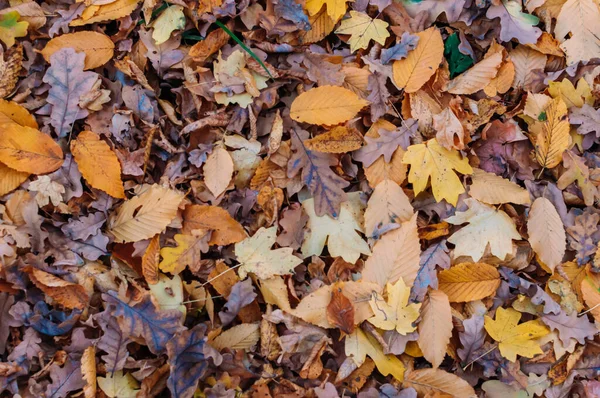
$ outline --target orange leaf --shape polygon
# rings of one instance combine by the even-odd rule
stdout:
[[[327,307],[327,318],[330,323],[338,328],[346,334],[350,334],[355,330],[354,313],[354,305],[343,293],[341,284],[334,284],[332,288],[331,300]]]
[[[19,125],[14,123],[5,123],[0,125],[0,161],[15,170],[35,174],[44,174],[52,172],[60,168],[63,162],[63,153],[59,145],[53,141],[51,137],[33,128]]]

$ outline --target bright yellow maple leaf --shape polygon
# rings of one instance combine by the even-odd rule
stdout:
[[[369,303],[375,315],[371,318],[368,321],[377,327],[384,330],[394,330],[403,335],[413,332],[417,328],[412,324],[419,318],[419,311],[421,304],[414,303],[408,304],[411,289],[407,287],[401,277],[395,284],[387,283],[386,287],[387,293],[387,303],[379,293],[374,292]]]
[[[352,334],[347,336],[345,340],[345,352],[347,356],[351,356],[357,366],[361,366],[368,356],[374,361],[377,368],[380,373],[385,376],[390,374],[399,381],[403,381],[405,370],[403,363],[394,355],[385,355],[381,347],[377,341],[371,337],[366,335],[359,327]]]
[[[15,38],[20,37],[25,37],[27,34],[27,30],[29,23],[24,21],[18,22],[20,15],[18,11],[12,11],[7,13],[0,16],[0,38],[8,47],[12,47],[15,43]]]
[[[346,12],[346,2],[349,0],[306,0],[306,9],[311,16],[317,14],[325,4],[327,9],[327,13],[332,20],[337,22]]]
[[[204,246],[205,250],[209,247],[205,239],[204,242],[202,239],[192,235],[176,234],[174,238],[178,245],[177,247],[165,247],[160,250],[162,261],[158,264],[161,271],[170,273],[176,275],[185,269],[186,266],[190,266],[199,262],[201,254],[201,247]]]
[[[270,228],[260,228],[253,236],[235,244],[235,253],[240,264],[239,272],[240,278],[244,279],[248,273],[253,273],[260,279],[267,279],[275,275],[281,275],[292,274],[294,268],[303,261],[292,254],[293,248],[283,248],[272,250],[271,248],[275,243],[277,236],[277,227]]]
[[[436,201],[440,202],[443,198],[449,203],[455,206],[457,204],[458,196],[465,191],[461,181],[453,170],[455,170],[463,174],[472,174],[473,170],[469,164],[468,159],[464,158],[455,150],[448,150],[440,145],[435,138],[422,144],[410,145],[403,158],[403,163],[411,165],[408,181],[413,184],[413,188],[416,195],[425,190],[430,177],[433,194]]]
[[[537,354],[543,353],[536,339],[544,336],[551,331],[538,320],[534,320],[518,324],[522,314],[511,308],[506,309],[502,308],[498,308],[496,312],[496,320],[486,315],[484,325],[487,332],[493,339],[499,343],[499,348],[501,355],[510,361],[515,363],[517,355],[529,358],[531,358]]]
[[[379,19],[373,19],[367,15],[367,14],[355,11],[350,11],[350,18],[343,20],[335,33],[340,34],[347,34],[351,35],[349,42],[352,53],[359,49],[366,49],[372,39],[384,46],[386,38],[390,35],[387,28],[390,25],[386,22]]]

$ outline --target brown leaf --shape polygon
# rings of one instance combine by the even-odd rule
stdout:
[[[89,304],[89,298],[83,286],[75,283],[68,282],[44,271],[29,266],[24,269],[28,274],[31,280],[37,287],[54,300],[65,307],[71,309],[83,309]]]
[[[331,300],[327,307],[327,318],[330,323],[345,333],[350,335],[354,331],[356,326],[354,320],[354,307],[352,303],[343,293],[342,289],[343,283],[341,282],[332,286]]]

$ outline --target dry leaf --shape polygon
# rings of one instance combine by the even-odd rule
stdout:
[[[207,159],[204,165],[204,172],[206,185],[212,194],[217,197],[227,190],[232,177],[234,169],[234,164],[230,154],[227,150],[221,147],[219,147],[214,149]]]
[[[74,49],[78,52],[84,52],[86,56],[84,70],[94,69],[107,63],[114,56],[114,44],[110,38],[104,34],[98,32],[88,31],[82,31],[63,35],[56,37],[49,41],[41,52],[47,62],[50,62],[50,57],[57,51],[63,48],[69,47]]]
[[[37,287],[54,300],[64,307],[71,309],[84,309],[88,304],[90,300],[83,286],[75,283],[68,282],[49,273],[32,267],[27,267],[25,270],[28,274],[31,280]]]
[[[0,125],[0,162],[15,170],[35,174],[45,174],[57,170],[63,164],[63,153],[60,147],[53,141],[51,137],[33,128],[19,125],[14,123],[6,123]]]
[[[418,325],[418,330],[419,334],[418,341],[419,346],[425,358],[432,364],[433,368],[438,368],[445,356],[448,344],[452,335],[453,324],[450,304],[448,298],[444,292],[437,290],[433,290],[428,293],[428,297],[423,304],[421,311],[421,320]]]
[[[345,122],[352,118],[363,108],[369,104],[369,102],[360,98],[353,92],[345,88],[332,86],[320,86],[307,91],[299,95],[293,102],[290,109],[290,117],[296,121],[320,125],[333,125]]]
[[[346,334],[352,334],[356,326],[354,318],[355,312],[354,306],[350,300],[345,296],[344,296],[342,287],[343,283],[338,284],[333,284],[332,289],[331,300],[327,306],[327,318],[330,323]]]
[[[345,153],[359,149],[363,143],[363,137],[357,130],[343,126],[337,126],[332,129],[311,139],[304,141],[306,148],[312,151],[316,151],[328,153]]]
[[[258,343],[260,336],[260,324],[256,323],[245,323],[233,327],[222,333],[214,339],[210,344],[218,350],[222,350],[226,348],[233,350],[247,350],[254,346]]]
[[[455,375],[439,369],[421,369],[408,372],[402,385],[406,388],[412,387],[422,396],[448,396],[466,398],[475,398],[477,395],[472,387],[466,381]]]
[[[488,297],[493,296],[500,285],[500,275],[494,266],[483,263],[462,263],[453,266],[447,270],[443,270],[438,274],[439,289],[447,295],[450,302],[468,302],[482,299]]]
[[[473,182],[469,189],[469,195],[474,198],[482,202],[489,204],[499,204],[506,203],[523,204],[523,205],[531,203],[528,191],[522,188],[516,184],[495,174],[484,171],[480,169],[473,169],[473,173],[472,178]]]
[[[544,197],[539,197],[533,203],[531,207],[527,224],[527,228],[529,236],[529,242],[532,248],[536,253],[540,261],[545,265],[553,272],[556,266],[561,264],[566,250],[566,235],[562,220],[552,202]]]
[[[546,121],[542,122],[536,121],[530,127],[530,137],[535,147],[535,152],[538,163],[545,168],[553,168],[557,166],[562,159],[563,152],[568,149],[570,140],[569,131],[569,123],[567,117],[567,107],[560,97],[551,101],[546,110]]]

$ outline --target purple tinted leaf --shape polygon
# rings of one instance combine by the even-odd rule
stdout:
[[[168,388],[174,398],[189,398],[193,396],[197,388],[198,382],[204,375],[209,364],[207,358],[212,358],[214,364],[218,366],[222,360],[221,355],[212,347],[206,343],[207,339],[204,335],[206,328],[204,324],[199,324],[192,329],[179,332],[173,338],[169,340],[166,346],[170,370],[170,374],[167,383]]]
[[[119,324],[123,333],[128,336],[138,336],[143,337],[151,352],[156,354],[164,351],[167,342],[172,338],[175,333],[183,328],[181,324],[181,312],[177,310],[168,310],[162,311],[157,309],[151,300],[151,296],[147,295],[138,303],[132,306],[118,298],[116,292],[112,291],[102,295],[103,300],[112,307],[112,315],[120,317]]]
[[[366,145],[354,152],[354,159],[363,163],[364,167],[367,167],[374,163],[382,155],[387,163],[390,162],[393,154],[399,146],[406,150],[410,144],[410,138],[416,133],[418,126],[417,122],[412,119],[407,119],[403,124],[392,131],[380,129],[378,138],[365,137]]]
[[[38,356],[38,354],[44,350],[40,347],[41,339],[36,331],[32,328],[26,328],[23,336],[23,340],[15,347],[8,357],[8,361],[15,361],[20,363],[26,360],[30,360]]]
[[[576,217],[573,225],[567,228],[567,235],[570,248],[575,251],[578,264],[582,266],[588,263],[596,251],[600,233],[598,229],[598,223],[600,220],[600,215],[586,210],[584,213]]]
[[[81,363],[70,358],[66,360],[64,367],[61,367],[56,364],[51,365],[50,370],[50,376],[53,382],[47,386],[45,393],[45,398],[63,398],[71,395],[70,392],[78,390],[84,387],[85,383],[82,377],[81,370]]]
[[[134,86],[125,86],[123,89],[123,100],[126,106],[133,111],[133,113],[141,119],[149,123],[153,123],[155,114],[152,98],[153,97],[153,93],[139,85]]]
[[[72,239],[86,240],[91,236],[96,235],[106,220],[106,216],[100,212],[95,213],[80,217],[77,219],[73,218],[69,220],[68,224],[62,226],[61,229],[64,233]]]
[[[251,279],[246,279],[246,280],[237,282],[232,288],[230,294],[227,299],[228,300],[222,311],[219,312],[219,316],[224,326],[232,322],[242,308],[252,303],[257,296],[254,290]]]
[[[85,57],[85,53],[81,52],[77,53],[73,48],[64,48],[54,53],[51,57],[51,66],[47,71],[43,79],[43,81],[51,86],[47,98],[47,102],[53,105],[51,115],[51,123],[59,137],[64,137],[72,130],[73,124],[76,120],[84,118],[88,115],[88,111],[79,107],[79,101],[81,96],[91,90],[98,77],[97,73],[91,72],[83,71]]]
[[[123,334],[116,319],[105,312],[106,316],[100,318],[99,322],[104,332],[98,341],[97,348],[107,353],[101,357],[105,364],[107,372],[114,373],[115,371],[122,370],[129,355],[127,348],[127,346],[131,341],[127,336]]]
[[[421,302],[424,298],[429,286],[437,290],[438,284],[436,266],[446,269],[450,267],[450,263],[449,250],[446,245],[446,241],[444,240],[434,244],[428,248],[421,254],[420,261],[420,267],[413,285],[411,295],[411,299],[414,301]]]
[[[388,352],[384,351],[385,354],[401,355],[405,352],[406,346],[408,342],[413,341],[417,341],[418,337],[418,333],[416,332],[409,333],[406,335],[399,334],[396,330],[384,331],[383,338],[388,346]]]
[[[0,293],[0,354],[4,354],[8,340],[10,334],[10,330],[9,328],[13,319],[9,312],[11,308],[15,301],[14,296],[10,295],[7,293]]]
[[[465,363],[469,362],[474,359],[473,353],[478,350],[483,346],[485,340],[486,334],[484,330],[484,316],[474,314],[472,317],[463,321],[464,332],[459,333],[459,338],[463,348],[459,348],[457,352],[461,360]]]
[[[600,109],[596,110],[592,106],[585,104],[580,108],[574,108],[570,111],[569,118],[569,123],[580,125],[577,129],[577,132],[582,135],[594,132],[596,133],[596,136],[600,136]]]
[[[375,70],[368,78],[368,85],[367,89],[371,91],[367,99],[367,100],[371,102],[371,121],[375,122],[384,115],[385,115],[389,108],[388,101],[390,94],[386,86],[387,78],[388,77]]]
[[[409,54],[407,53],[411,51],[415,48],[418,43],[419,37],[408,32],[403,32],[400,42],[396,44],[388,49],[383,49],[381,53],[381,63],[386,64],[393,60],[399,60],[404,58]]]
[[[275,15],[281,18],[285,19],[294,23],[304,30],[310,30],[311,26],[309,22],[308,16],[304,13],[302,5],[294,0],[279,0],[275,2],[274,11]]]
[[[80,311],[74,309],[68,316],[65,312],[54,310],[50,310],[48,306],[45,302],[37,302],[34,307],[33,312],[27,315],[26,324],[30,326],[40,333],[51,336],[59,336],[67,333],[72,329],[79,319]]]
[[[556,315],[545,315],[541,317],[542,321],[553,330],[557,330],[560,339],[565,346],[569,345],[570,339],[574,338],[581,344],[585,344],[585,339],[591,339],[598,331],[594,323],[589,322],[586,316],[578,317],[576,313],[568,315],[564,311]]]
[[[294,128],[291,135],[292,141],[292,147],[295,151],[288,163],[288,169],[287,173],[289,178],[293,178],[301,172],[301,178],[310,191],[314,198],[315,212],[319,217],[328,214],[335,218],[338,216],[341,203],[347,200],[347,194],[342,190],[350,184],[332,171],[330,167],[337,164],[337,160],[333,155],[309,150],[304,146],[303,141],[308,139],[308,132]]]

